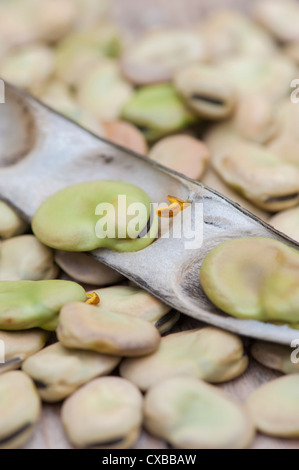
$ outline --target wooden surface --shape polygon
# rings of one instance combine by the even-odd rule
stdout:
[[[111,0],[113,18],[127,31],[132,35],[137,34],[143,29],[161,25],[165,26],[170,25],[186,26],[190,22],[199,21],[209,10],[227,5],[248,10],[253,1],[230,0],[226,1],[204,0]],[[60,420],[60,405],[44,405],[41,419],[32,438],[24,448],[29,449],[67,449],[72,448],[65,435]],[[240,401],[244,401],[250,392],[262,384],[279,376],[279,374],[263,367],[251,360],[248,370],[239,378],[220,387]],[[257,449],[284,448],[299,449],[299,440],[292,440],[274,439],[258,434],[253,443],[252,448]],[[166,444],[143,432],[134,448],[159,449],[167,448]]]

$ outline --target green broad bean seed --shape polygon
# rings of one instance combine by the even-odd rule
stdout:
[[[104,377],[96,379],[82,387],[64,402],[61,415],[64,428],[67,435],[73,445],[80,448],[97,449],[126,449],[131,447],[138,438],[141,431],[143,399],[141,394],[137,388],[129,382],[118,377]]]
[[[59,323],[57,334],[59,340],[65,347],[92,351],[119,356],[137,356],[149,354],[158,348],[160,341],[160,336],[156,328],[147,321],[141,319],[133,316],[125,315],[97,308],[96,306],[77,302],[73,302],[64,306],[60,312]]]
[[[82,385],[99,376],[108,374],[120,363],[120,358],[113,356],[101,355],[97,353],[64,348],[59,342],[49,346],[28,358],[23,364],[22,369],[26,373],[32,378],[43,401],[50,402],[56,402],[61,400],[72,394],[78,388]]]
[[[174,72],[178,68],[190,63],[205,60],[206,56],[205,46],[200,36],[197,32],[190,30],[167,29],[158,30],[147,32],[134,43],[128,46],[123,55],[121,61],[122,71],[129,81],[137,85],[148,85],[158,83],[171,81]]]
[[[23,331],[0,331],[0,341],[2,341],[4,345],[4,363],[0,364],[0,374],[13,369],[18,369],[21,365],[23,361],[43,348],[49,337],[49,333],[38,329]]]
[[[297,1],[293,0],[261,0],[255,4],[255,7],[253,11],[254,17],[258,22],[278,40],[284,42],[294,41],[299,39],[298,23],[299,21],[299,6]]]
[[[133,95],[133,88],[121,75],[119,68],[119,64],[115,61],[107,59],[103,59],[95,68],[94,66],[81,82],[77,92],[78,104],[93,114],[97,118],[103,121],[112,121],[119,118],[121,114],[123,106],[130,101]]]
[[[54,255],[51,249],[42,244],[37,238],[32,235],[22,235],[11,239],[0,242],[0,281],[42,280],[55,279],[58,273],[58,268],[54,263]]]
[[[163,84],[161,85],[153,85],[142,87],[136,91],[132,97],[124,106],[122,110],[122,118],[134,124],[140,128],[148,141],[154,141],[164,136],[185,128],[196,121],[197,119],[193,112],[187,108],[172,84]]]
[[[299,396],[298,392],[299,384],[299,374],[290,374],[271,381],[263,385],[250,394],[246,402],[246,407],[256,426],[259,431],[267,435],[285,438],[294,438],[299,436]]]
[[[242,374],[248,366],[248,359],[244,352],[243,345],[240,338],[230,333],[211,327],[181,332],[169,335],[161,339],[160,345],[156,352],[143,358],[126,359],[121,363],[120,370],[121,375],[134,383],[143,391],[147,390],[151,387],[165,378],[176,376],[189,376],[211,382],[216,383],[228,381]]]
[[[186,101],[187,105],[202,118],[206,119],[217,120],[226,118],[233,114],[236,102],[236,95],[234,87],[227,81],[223,80],[219,81],[219,71],[217,67],[209,65],[199,64],[180,69],[174,76],[174,82],[175,86],[178,91]]]
[[[281,212],[275,215],[269,220],[269,224],[281,232],[292,238],[298,242],[299,242],[299,206],[291,209]]]
[[[48,330],[55,330],[57,325],[59,311],[66,303],[74,301],[85,301],[86,297],[84,289],[79,285],[73,282],[60,280],[49,280],[47,281],[4,281],[0,282],[0,329],[7,330],[25,330],[38,327]]]
[[[62,251],[57,251],[55,254],[55,261],[61,269],[69,275],[69,276],[77,281],[88,284],[100,286],[104,286],[114,284],[121,282],[124,278],[121,274],[109,267],[101,263],[97,260],[87,254],[83,253]]]
[[[120,181],[94,181],[79,184],[65,188],[47,199],[36,212],[32,222],[33,233],[46,245],[56,249],[70,251],[88,251],[98,248],[107,248],[122,252],[137,251],[146,247],[153,242],[157,234],[158,222],[156,215],[154,214],[150,233],[146,234],[141,238],[137,238],[138,232],[142,232],[147,225],[151,212],[151,201],[147,194],[136,186]],[[133,203],[141,203],[146,210],[140,213],[137,220],[132,216],[124,217],[123,212],[118,218],[118,212],[126,210]],[[96,215],[96,209],[101,203],[110,204],[109,208],[113,209],[108,216]],[[118,207],[118,195],[126,196],[125,207]],[[135,238],[129,238],[131,231]],[[136,234],[136,224],[138,229]]]
[[[186,176],[198,180],[201,178],[205,171],[209,161],[210,155],[208,147],[202,142],[194,137],[182,134],[166,137],[155,144],[150,151],[148,157],[167,167],[185,175]]]
[[[0,200],[0,238],[6,239],[18,235],[22,234],[27,231],[28,225],[11,207],[4,202]]]
[[[15,449],[20,447],[29,439],[33,432],[40,415],[40,400],[38,394],[32,381],[26,374],[20,371],[10,371],[0,376],[0,449]]]
[[[299,363],[292,362],[291,356],[294,351],[292,348],[283,345],[271,343],[260,341],[255,341],[252,345],[250,350],[251,354],[255,360],[266,367],[282,372],[285,374],[291,374],[299,372]]]
[[[234,400],[222,390],[190,377],[174,377],[160,382],[152,387],[146,395],[144,408],[145,418],[145,428],[154,435],[165,440],[175,448],[184,449],[243,449],[250,445],[255,433],[251,419],[243,406]]]
[[[252,319],[269,322],[297,323],[299,319],[298,305],[299,299],[298,281],[299,277],[299,252],[276,240],[259,237],[246,237],[244,238],[231,240],[220,244],[210,251],[202,263],[200,274],[201,285],[208,298],[220,309],[226,313],[235,317],[245,319]]]

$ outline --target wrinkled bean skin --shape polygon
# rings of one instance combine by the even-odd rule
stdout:
[[[299,318],[298,309],[298,303],[299,291],[298,287],[299,265],[299,256],[298,251],[272,239],[257,237],[247,237],[231,240],[220,244],[210,251],[202,263],[200,274],[200,280],[203,290],[211,301],[219,308],[228,314],[238,318],[289,323],[297,323]]]
[[[118,212],[118,195],[126,195],[126,210],[131,203],[142,203],[148,212],[139,219],[140,231],[146,226],[150,215],[150,200],[146,193],[135,185],[118,181],[94,181],[68,187],[55,194],[46,200],[37,211],[33,219],[32,225],[33,231],[39,240],[46,245],[56,249],[71,251],[88,251],[102,247],[113,249],[120,252],[137,251],[144,248],[153,242],[156,234],[156,230],[153,235],[132,239],[128,237],[128,221],[123,219],[119,227],[113,220],[112,222],[115,229],[114,237],[109,237],[104,233],[100,233],[100,239],[96,233],[96,226],[101,217],[95,213],[98,205],[102,203],[109,203],[113,205],[117,216]],[[117,238],[119,231],[126,233],[126,238]],[[153,226],[157,226],[157,218],[154,217]]]
[[[299,424],[298,426],[299,406],[298,390],[299,382],[299,374],[291,374],[268,382],[252,392],[247,399],[246,406],[258,430],[263,433],[271,436],[275,436],[285,438],[294,438],[299,436]]]
[[[134,385],[127,381],[118,377],[105,377],[96,379],[81,388],[65,401],[62,408],[62,421],[66,432],[70,440],[76,447],[86,448],[123,449],[130,448],[138,438],[142,422],[142,395]]]
[[[2,281],[0,284],[0,329],[7,330],[25,330],[38,327],[48,330],[55,330],[57,326],[57,318],[60,310],[64,304],[73,301],[85,301],[86,297],[84,289],[79,285],[73,282],[60,280],[51,280],[47,281]]]
[[[0,449],[16,449],[20,447],[29,439],[33,432],[35,425],[39,418],[40,412],[40,400],[33,383],[29,377],[24,373],[20,371],[10,371],[0,376]]]
[[[74,348],[92,351],[119,356],[137,356],[149,354],[157,349],[160,342],[160,336],[156,328],[148,322],[139,318],[132,316],[120,314],[95,307],[96,306],[86,304],[73,302],[68,304],[63,307],[60,313],[59,322],[57,333],[58,338],[62,345],[68,348]]]
[[[133,382],[143,391],[147,390],[154,385],[164,379],[175,376],[190,376],[214,383],[224,382],[232,379],[242,374],[247,367],[248,363],[248,358],[244,353],[242,341],[236,336],[218,329],[210,327],[206,328],[180,332],[163,337],[157,351],[150,355],[143,358],[137,358],[127,359],[122,362],[120,366],[120,374],[125,378]]]
[[[199,380],[188,377],[175,377],[160,382],[152,387],[146,395],[145,400],[145,426],[148,431],[170,443],[174,448],[187,449],[241,449],[249,446],[254,436],[254,429],[250,417],[242,406],[220,390]]]
[[[22,367],[23,371],[27,373],[35,382],[39,393],[43,401],[50,402],[56,402],[61,400],[72,394],[78,388],[82,385],[98,376],[108,374],[116,367],[120,360],[120,358],[102,355],[96,353],[64,348],[59,342],[49,346],[25,360]]]

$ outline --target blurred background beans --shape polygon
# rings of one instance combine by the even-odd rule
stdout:
[[[208,147],[202,142],[194,137],[182,134],[182,135],[169,136],[161,140],[152,147],[149,153],[149,157],[157,162],[190,178],[200,180],[203,175],[209,162],[210,155]]]

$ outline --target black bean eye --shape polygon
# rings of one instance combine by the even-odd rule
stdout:
[[[293,194],[278,196],[274,196],[269,198],[264,202],[268,203],[275,202],[286,201],[298,198],[299,197],[299,193],[291,193]]]
[[[86,445],[86,449],[90,449],[104,447],[108,447],[118,445],[122,443],[124,439],[125,438],[118,438],[118,439],[107,441],[100,442],[98,443],[94,443],[87,446]]]
[[[146,134],[150,131],[152,130],[148,127],[144,126],[137,126],[138,128],[142,133]]]
[[[0,440],[0,446],[4,445],[13,440],[26,431],[32,426],[32,423],[26,423],[26,424],[16,431],[5,437]]]
[[[35,386],[39,389],[44,389],[48,387],[48,385],[40,381],[36,380],[34,380],[34,382]]]
[[[137,240],[138,238],[142,238],[150,231],[153,221],[154,217],[153,216],[153,208],[151,204],[151,209],[150,216],[145,227],[143,228],[139,234],[138,233]]]
[[[190,98],[193,100],[199,101],[203,101],[209,104],[210,104],[218,106],[224,106],[225,104],[224,100],[205,95],[194,93],[196,94],[192,94]]]
[[[169,312],[162,317],[155,323],[155,327],[158,328],[165,324],[166,323],[173,318],[173,316],[177,313],[173,310]]]

